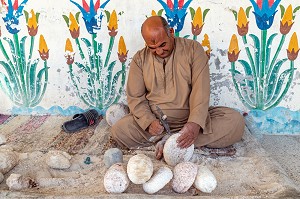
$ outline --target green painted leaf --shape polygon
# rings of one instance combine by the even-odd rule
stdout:
[[[253,75],[253,71],[252,71],[249,63],[244,60],[238,60],[239,64],[240,62],[243,67],[245,72],[246,77],[247,76],[249,76],[253,78],[254,79]],[[248,86],[250,87],[251,91],[255,92],[254,91],[254,84],[253,80],[246,80],[248,79],[245,80]]]
[[[281,19],[282,18],[285,12],[285,7],[284,6],[280,4],[281,15]]]
[[[205,20],[206,16],[210,9],[205,9],[203,13],[203,23]]]
[[[194,19],[195,11],[192,7],[189,7],[190,12],[191,16],[192,21]]]
[[[10,83],[8,79],[5,74],[4,75],[1,71],[0,73],[0,87],[3,92],[10,98],[10,100],[14,102],[14,97],[11,86],[10,87]]]
[[[36,84],[35,98],[33,99],[32,100],[31,107],[36,106],[41,100],[43,96],[45,89],[46,86],[48,82],[47,82],[45,77],[45,81],[42,83],[43,76],[47,77],[45,75],[49,68],[45,68],[45,67],[43,68],[38,72]],[[43,85],[43,89],[41,89],[42,87]]]
[[[232,9],[229,10],[232,11],[233,14],[235,18],[235,21],[237,21],[237,11],[236,11]]]
[[[186,35],[182,38],[189,38],[190,36],[191,35]]]
[[[254,44],[255,50],[254,48],[255,53],[255,55],[254,53],[256,71],[258,72],[259,71],[258,68],[259,64],[260,52],[260,40],[257,36],[253,34],[249,34],[249,35],[252,39]]]
[[[24,75],[23,73],[24,77],[26,73],[26,63],[25,59],[26,61],[25,54],[25,44],[27,36],[24,36],[20,41],[20,53],[21,63],[19,63],[23,65],[24,72],[23,70]]]
[[[279,97],[280,94],[283,86],[285,81],[287,81],[286,87],[289,88],[289,83],[287,82],[290,82],[295,68],[291,69],[288,69],[282,72],[279,77],[277,82],[274,94],[272,98],[268,104],[268,105],[272,105],[274,102],[279,100],[281,101],[284,96]]]
[[[67,25],[68,28],[69,26],[69,19],[66,15],[62,15]]]
[[[39,23],[39,19],[40,13],[38,11],[36,14],[36,19],[37,23]]]
[[[20,91],[18,86],[19,84],[18,80],[19,81],[18,77],[14,74],[11,68],[6,62],[2,61],[0,61],[0,65],[2,65],[7,73],[7,74],[9,78],[11,86],[12,85],[14,85],[14,89],[13,92],[17,94],[15,95],[20,94]]]
[[[162,14],[164,10],[165,9],[160,9],[157,14],[158,16],[162,16]]]
[[[270,77],[269,80],[266,80],[267,91],[266,100],[268,102],[272,99],[276,89],[278,81],[277,81],[279,73],[280,70],[282,66],[287,60],[288,59],[282,59],[277,62],[274,67],[273,70],[267,72],[270,73]]]
[[[30,65],[29,78],[30,79],[29,82],[29,94],[31,99],[35,98],[36,92],[36,71],[39,61],[39,59],[35,59]]]
[[[105,12],[107,20],[107,24],[109,22],[110,16],[110,12],[106,10],[103,12]]]
[[[114,76],[112,81],[112,85],[109,96],[108,100],[106,100],[105,104],[103,106],[107,107],[111,105],[114,100],[114,99],[116,92],[117,88],[116,90],[116,86],[118,82],[118,80],[123,71],[118,71]]]
[[[79,16],[81,12],[77,12],[75,15],[75,18],[78,24],[79,24]]]
[[[15,46],[13,42],[10,38],[4,37],[3,39],[9,44],[11,52],[12,55],[16,55],[17,53],[15,49]],[[12,56],[13,62],[13,63],[15,66],[16,71],[19,73],[18,69],[19,70],[17,66],[16,68],[16,65],[17,61],[16,56]]]
[[[296,13],[299,9],[300,11],[300,6],[298,6],[293,10],[293,14],[294,12],[292,19],[293,17],[293,21],[294,20],[296,16]]]
[[[109,94],[108,92],[111,92],[112,80],[112,73],[114,68],[116,64],[116,61],[114,61],[109,64],[107,72],[108,72],[107,77],[106,75],[106,80],[107,86],[108,84],[107,91],[105,92],[105,96]]]
[[[27,23],[28,23],[29,15],[29,14],[25,9],[24,11],[26,22]]]
[[[267,41],[266,56],[266,63],[265,61],[266,65],[266,70],[267,72],[270,66],[269,65],[270,61],[271,49],[270,47],[274,39],[277,35],[277,33],[272,34],[270,37],[269,37]]]
[[[252,7],[253,6],[250,6],[246,8],[246,14],[247,18],[249,18],[249,14]]]

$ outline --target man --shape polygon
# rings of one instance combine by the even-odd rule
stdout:
[[[159,115],[156,109],[156,104],[160,107],[167,118],[172,133],[180,131],[181,135],[177,140],[179,147],[184,148],[191,146],[193,144],[197,147],[206,147],[206,149],[212,148],[210,152],[217,151],[222,151],[222,149],[215,150],[215,148],[224,148],[225,154],[229,152],[227,147],[240,140],[243,134],[245,124],[242,116],[237,112],[232,109],[225,107],[209,107],[210,89],[210,82],[208,58],[202,46],[196,41],[182,38],[174,37],[174,30],[168,26],[167,22],[163,17],[157,16],[153,16],[146,19],[141,28],[141,32],[147,46],[136,53],[130,65],[129,75],[127,83],[127,99],[130,110],[130,114],[121,119],[112,127],[111,131],[113,139],[122,147],[133,148],[149,145],[151,137],[161,135],[165,128],[160,124]],[[156,143],[156,159],[162,158],[163,142]]]

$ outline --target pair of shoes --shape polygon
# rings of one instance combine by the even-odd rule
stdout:
[[[88,127],[96,124],[102,119],[101,117],[95,109],[91,109],[81,114],[76,114],[74,115],[72,120],[68,121],[63,123],[62,128],[65,132],[70,133],[72,133]]]
[[[227,156],[234,156],[236,153],[236,149],[232,145],[227,147],[221,148],[209,148],[204,146],[200,147],[200,150],[204,152],[204,156],[205,155],[212,157]]]

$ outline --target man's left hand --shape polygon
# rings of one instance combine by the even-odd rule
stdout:
[[[187,122],[184,126],[180,131],[181,134],[177,139],[178,146],[181,148],[186,148],[190,146],[195,142],[198,137],[200,129],[200,125],[197,124],[192,122]]]

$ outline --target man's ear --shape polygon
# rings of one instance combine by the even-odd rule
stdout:
[[[174,29],[173,28],[169,28],[169,30],[170,34],[174,36]]]

